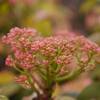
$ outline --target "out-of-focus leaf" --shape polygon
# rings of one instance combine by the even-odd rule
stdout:
[[[4,72],[0,72],[0,85],[7,84],[7,83],[11,83],[13,81],[14,77],[14,76],[11,72],[3,71]]]
[[[51,34],[52,30],[51,24],[50,21],[46,20],[41,20],[43,21],[36,22],[34,25],[35,28],[42,33],[43,36],[49,36]]]
[[[61,87],[57,84],[56,83],[55,89],[52,95],[54,97],[55,97],[60,94],[61,90],[60,91]]]
[[[100,32],[97,32],[89,36],[89,40],[90,39],[95,42],[99,44],[100,44]],[[100,27],[99,26],[99,28],[100,28]]]
[[[98,82],[91,84],[91,85],[84,89],[82,93],[81,92],[77,99],[78,100],[100,100],[100,82]]]
[[[57,98],[54,100],[75,100],[76,94],[72,93],[62,93],[61,88],[58,84],[56,84],[55,88],[55,92],[54,90],[52,97]]]
[[[90,0],[92,1],[88,0],[83,0],[85,1],[82,5],[80,9],[80,12],[83,13],[88,13],[94,6],[97,2],[97,0]]]
[[[52,27],[51,23],[49,19],[44,19],[38,20],[40,19],[36,19],[32,16],[27,17],[25,20],[23,20],[22,24],[23,22],[23,26],[28,27],[32,27],[36,29],[40,32],[41,32],[41,35],[45,36],[49,36],[50,35],[52,31]],[[32,19],[32,17],[33,17],[33,18]]]
[[[29,96],[34,92],[32,90],[28,89],[20,88],[18,92],[9,98],[12,100],[24,100],[21,98]],[[30,98],[29,100],[31,100]],[[26,98],[26,100],[27,100],[27,99]]]
[[[6,14],[8,11],[9,7],[7,3],[3,3],[0,7],[0,13],[2,14]]]
[[[10,84],[0,85],[0,94],[3,95],[9,96],[16,93],[20,88],[19,85],[18,85],[14,83],[8,83]]]
[[[0,95],[0,100],[8,100],[8,98],[6,96],[2,95]]]
[[[93,80],[95,81],[99,81],[100,83],[100,64],[97,64],[97,66],[93,72],[92,75]],[[99,60],[100,62],[100,59]]]
[[[67,96],[59,96],[54,100],[77,100],[75,98],[71,97],[70,97],[66,95]]]
[[[56,14],[57,12],[57,6],[51,3],[45,3],[45,2],[41,4],[40,8],[45,10],[46,11],[50,13],[48,14]]]

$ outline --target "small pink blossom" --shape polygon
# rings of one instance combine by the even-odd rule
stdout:
[[[49,62],[48,60],[43,60],[43,65],[48,66]]]
[[[87,63],[89,59],[88,55],[84,54],[80,59],[81,62],[86,63]]]
[[[11,56],[9,55],[6,59],[6,60],[5,64],[9,66],[13,66],[13,60]]]

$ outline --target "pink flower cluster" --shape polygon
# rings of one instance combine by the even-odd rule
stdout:
[[[10,46],[13,53],[13,57],[14,55],[13,59],[11,56],[7,58],[6,63],[6,64],[11,65],[9,62],[13,63],[11,61],[15,62],[16,64],[14,65],[18,64],[18,66],[21,66],[26,67],[26,69],[31,67],[33,66],[32,64],[34,61],[35,57],[32,56],[32,53],[30,53],[30,50],[29,50],[31,46],[31,44],[37,37],[37,31],[33,29],[29,28],[26,29],[26,28],[21,29],[16,27],[16,28],[11,29],[10,31],[11,32],[6,35],[8,36],[5,36],[2,38],[4,43],[8,44]]]
[[[72,37],[69,39],[65,37],[61,36],[46,37],[44,38],[42,37],[40,38],[37,31],[33,29],[27,28],[19,29],[21,28],[14,28],[10,30],[11,31],[7,34],[8,35],[3,37],[3,42],[7,44],[11,47],[12,51],[11,50],[12,54],[6,59],[6,64],[9,66],[13,66],[13,64],[18,68],[24,70],[26,70],[33,75],[33,73],[38,71],[45,76],[46,75],[47,75],[46,73],[54,74],[56,76],[64,75],[69,73],[76,69],[77,67],[81,68],[82,71],[90,70],[94,68],[95,63],[95,59],[94,59],[96,54],[100,53],[100,48],[94,43],[93,43],[84,37],[82,36],[76,36]],[[76,67],[72,67],[72,65],[74,66]]]

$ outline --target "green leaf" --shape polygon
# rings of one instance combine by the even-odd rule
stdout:
[[[81,94],[77,97],[77,100],[100,100],[100,82],[95,82],[97,83],[93,83],[89,86],[85,88],[82,92],[83,93],[79,93]]]
[[[8,98],[6,96],[2,95],[0,95],[0,100],[8,100]]]
[[[9,96],[15,93],[20,89],[19,85],[18,85],[14,83],[8,83],[10,84],[0,85],[0,95],[4,95]],[[1,100],[1,99],[0,98],[0,100]]]

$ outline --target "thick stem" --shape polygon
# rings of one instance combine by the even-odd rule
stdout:
[[[37,94],[37,98],[33,99],[34,100],[54,100],[52,97],[52,88],[48,88],[50,89],[45,89],[43,94]]]

